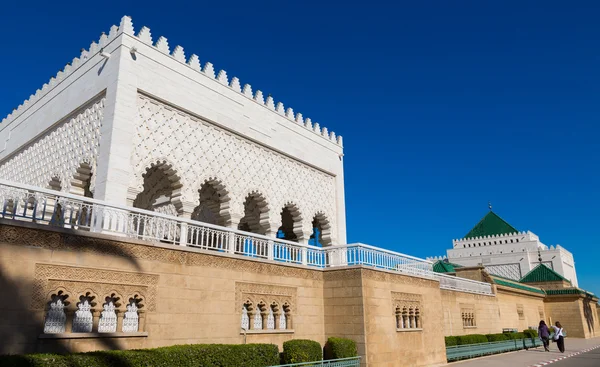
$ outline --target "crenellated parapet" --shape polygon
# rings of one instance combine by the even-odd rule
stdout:
[[[154,42],[150,29],[145,26],[140,29],[135,37],[146,45],[150,46],[180,62],[186,65],[193,70],[226,87],[261,105],[279,115],[287,119],[294,124],[299,125],[323,137],[342,147],[342,137],[322,126],[318,122],[314,122],[309,118],[304,118],[302,113],[296,112],[290,107],[286,108],[282,102],[276,102],[270,94],[266,97],[261,90],[254,90],[250,84],[242,84],[236,76],[229,78],[228,73],[224,70],[217,71],[213,64],[207,61],[202,65],[200,59],[195,53],[186,58],[185,52],[183,47],[178,45],[171,50],[168,40],[162,35]]]
[[[23,113],[29,107],[37,102],[45,96],[57,86],[65,79],[76,71],[95,55],[102,52],[103,48],[111,42],[121,34],[124,33],[133,35],[133,27],[130,16],[123,17],[119,26],[113,25],[110,29],[108,34],[103,32],[98,41],[93,41],[90,45],[88,49],[81,49],[80,56],[75,58],[70,62],[60,71],[39,89],[1,121],[2,124],[8,124]]]
[[[538,241],[539,239],[537,235],[529,231],[518,232],[498,235],[492,235],[469,238],[456,239],[452,240],[454,248],[465,248],[472,247],[491,246],[504,244],[517,243],[527,241]]]
[[[107,34],[103,32],[98,41],[92,42],[88,49],[82,49],[80,56],[75,58],[53,77],[10,114],[2,120],[3,125],[9,123],[22,113],[29,106],[34,104],[95,55],[102,52],[103,48],[120,35],[124,34],[131,36],[165,54],[211,80],[232,90],[294,123],[340,146],[344,145],[342,137],[308,118],[303,117],[302,113],[296,112],[290,107],[286,108],[282,102],[276,102],[270,94],[266,98],[261,90],[254,90],[250,84],[242,84],[237,77],[230,78],[225,70],[217,71],[212,63],[206,62],[202,65],[198,56],[193,54],[186,58],[184,47],[177,45],[172,50],[166,37],[161,36],[154,41],[150,29],[144,25],[135,35],[132,20],[129,16],[123,16],[119,26],[113,25]]]

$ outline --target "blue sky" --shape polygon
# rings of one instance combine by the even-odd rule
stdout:
[[[581,287],[600,293],[598,210],[600,203],[599,99],[600,95],[600,3],[590,2],[517,1],[490,2],[474,1],[384,1],[354,2],[310,1],[132,2],[64,2],[59,6],[47,1],[12,2],[2,5],[0,20],[3,36],[0,75],[0,116],[9,113],[89,44],[126,14],[132,16],[136,30],[146,24],[155,36],[165,35],[172,46],[181,44],[188,54],[197,53],[202,62],[209,61],[256,88],[344,136],[348,241],[367,243],[422,257],[443,254],[454,238],[462,237],[486,213],[489,200],[497,213],[520,230],[532,230],[548,245],[559,243],[574,253]]]

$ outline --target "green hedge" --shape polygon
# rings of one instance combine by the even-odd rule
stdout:
[[[446,336],[445,339],[445,344],[447,347],[450,346],[454,346],[458,345],[457,337],[455,336]]]
[[[526,335],[522,332],[518,332],[516,333],[505,333],[505,334],[508,338],[508,339],[512,340],[517,339],[525,339],[526,337]]]
[[[184,367],[265,367],[279,364],[279,351],[276,345],[266,344],[224,345],[214,344],[212,345],[182,345],[152,349],[117,351],[103,351],[65,355],[39,354],[16,356],[0,356],[0,367],[169,367],[173,366]]]
[[[496,333],[498,334],[487,334],[486,336],[488,341],[491,342],[497,342],[502,341],[509,340],[509,336],[506,334],[500,333]]]
[[[324,360],[347,358],[354,357],[358,356],[358,354],[355,341],[350,339],[334,337],[330,337],[327,341],[324,348]]]
[[[538,337],[538,332],[537,330],[529,329],[525,329],[527,330],[523,330],[523,335],[524,333],[526,337],[531,338],[533,339]]]
[[[283,343],[283,364],[287,364],[307,362],[320,361],[322,360],[322,350],[320,344],[316,341],[301,339],[294,339]]]
[[[487,343],[488,341],[487,337],[485,335],[479,334],[473,334],[469,335],[457,336],[457,344],[460,345],[474,344],[481,343]]]

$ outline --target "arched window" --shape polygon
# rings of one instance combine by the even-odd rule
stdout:
[[[331,226],[329,220],[323,213],[319,213],[313,217],[312,225],[313,231],[312,235],[310,236],[309,243],[310,245],[323,247],[332,245],[331,230]]]
[[[241,327],[241,329],[245,330],[249,330],[250,329],[250,325],[249,310],[250,305],[249,303],[245,303],[242,307]]]
[[[129,302],[126,307],[126,311],[124,315],[122,330],[124,332],[139,332],[139,316],[138,312],[140,304],[142,300],[135,295],[135,296],[129,299]]]
[[[416,308],[415,311],[415,328],[422,328],[421,323],[421,317],[419,308]]]
[[[92,332],[93,320],[92,311],[91,313],[92,307],[96,304],[92,301],[95,297],[88,294],[80,296],[80,300],[77,305],[77,311],[76,311],[73,319],[72,330],[73,333],[88,333]]]
[[[402,328],[405,329],[410,327],[409,324],[409,316],[408,311],[406,307],[404,307],[402,311]]]
[[[269,306],[271,307],[268,307],[267,324],[267,330],[274,330],[275,328],[275,318],[273,308],[273,306]]]
[[[98,333],[112,333],[116,332],[117,328],[117,322],[116,307],[120,306],[117,303],[120,298],[113,294],[110,296],[105,298],[105,302],[103,305],[103,311],[101,312],[100,319],[98,325]]]
[[[49,303],[49,307],[48,311],[46,315],[44,326],[44,333],[49,334],[64,333],[66,324],[66,315],[64,310],[65,306],[67,306],[69,302],[66,301],[69,295],[64,295],[62,291],[59,291],[57,294],[53,294]]]
[[[402,329],[402,312],[399,306],[397,306],[395,310],[396,324],[396,328],[398,329]]]

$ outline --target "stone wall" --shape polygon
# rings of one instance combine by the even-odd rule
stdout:
[[[445,363],[444,335],[499,333],[504,328],[524,329],[539,322],[541,311],[549,322],[559,317],[570,336],[591,337],[598,328],[597,311],[593,303],[585,310],[583,300],[575,296],[558,298],[543,302],[543,297],[501,286],[496,286],[497,296],[486,296],[440,289],[436,280],[405,276],[399,273],[354,266],[315,269],[185,247],[147,242],[0,219],[0,283],[8,298],[0,307],[4,320],[0,325],[1,353],[67,352],[115,349],[146,348],[188,343],[275,343],[281,348],[284,341],[302,338],[315,340],[324,345],[330,335],[355,339],[364,366],[390,366],[409,363],[414,366],[433,366]],[[43,334],[51,299],[54,303],[57,297],[62,297],[67,315],[66,332]],[[93,325],[92,333],[69,333],[74,324],[73,319],[84,299],[90,299]],[[139,301],[139,327],[137,332],[129,333],[121,331],[126,304],[133,299]],[[107,298],[115,300],[117,333],[97,334],[108,305]],[[256,330],[254,317],[258,312],[260,322],[266,325],[274,320],[277,326]],[[462,316],[466,313],[474,315],[474,325],[465,327]],[[242,331],[242,317],[248,313],[249,331]],[[591,316],[591,325],[585,324],[584,312]],[[283,312],[286,326],[280,328],[279,320]]]

